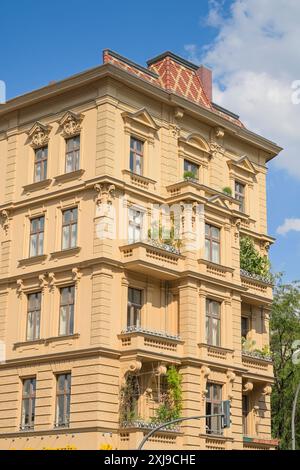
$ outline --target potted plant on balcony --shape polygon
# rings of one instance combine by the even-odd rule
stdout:
[[[226,186],[226,187],[223,188],[223,193],[229,196],[232,196],[232,191],[231,187]]]
[[[195,173],[191,171],[185,171],[183,176],[185,180],[192,180],[196,181],[197,180],[196,177]]]

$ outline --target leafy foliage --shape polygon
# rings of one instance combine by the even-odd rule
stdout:
[[[280,449],[291,449],[291,420],[292,406],[297,385],[300,381],[300,365],[294,365],[292,362],[292,356],[293,352],[292,347],[293,342],[300,339],[300,284],[298,281],[291,284],[283,284],[280,276],[275,289],[270,321],[271,342],[270,343],[274,369],[275,381],[271,398],[272,412],[272,432],[274,437],[280,439]],[[296,446],[300,450],[300,401],[298,399],[296,419]]]
[[[228,194],[226,195],[232,196],[232,191],[231,187],[224,187],[223,189],[223,193]]]
[[[175,366],[170,366],[167,371],[167,382],[168,388],[166,393],[162,397],[162,402],[156,411],[155,418],[154,416],[153,421],[161,423],[173,420],[181,417],[182,405],[182,388],[181,386],[182,378]]]
[[[270,277],[270,263],[268,258],[266,255],[262,255],[257,251],[255,247],[254,242],[250,237],[241,237],[240,244],[240,268],[252,274],[258,275],[266,278]]]
[[[184,174],[184,179],[196,179],[196,176],[194,172],[190,171],[185,171]]]

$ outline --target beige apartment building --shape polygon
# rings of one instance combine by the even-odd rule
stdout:
[[[146,445],[147,449],[275,449],[276,441],[271,439],[270,396],[273,379],[272,363],[265,351],[269,341],[268,322],[273,288],[268,280],[240,270],[240,238],[248,235],[260,254],[265,255],[274,240],[267,234],[266,183],[267,164],[281,149],[274,143],[246,129],[238,116],[212,102],[212,72],[167,52],[151,60],[143,67],[109,50],[104,50],[102,65],[11,100],[0,106],[0,421],[0,449],[135,449],[152,427],[157,411],[168,391],[167,371],[174,366],[181,376],[182,417],[220,412],[221,400],[231,400],[232,426],[223,430],[219,418],[187,421],[179,427],[166,428],[152,436]],[[255,345],[256,352],[242,348],[242,337]]]

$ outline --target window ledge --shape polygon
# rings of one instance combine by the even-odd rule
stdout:
[[[23,191],[27,193],[33,192],[38,190],[43,189],[47,187],[51,184],[52,180],[50,179],[46,179],[41,181],[28,184],[23,186]]]
[[[62,183],[66,181],[70,181],[76,179],[81,179],[82,175],[86,172],[85,171],[84,169],[79,169],[81,170],[78,170],[62,174],[55,177],[54,178],[57,183]]]
[[[201,258],[197,260],[199,264],[204,264],[208,267],[219,270],[225,273],[230,272],[228,273],[233,273],[234,271],[234,269],[230,267],[204,259],[205,258]]]
[[[18,260],[19,266],[24,266],[28,265],[37,264],[41,263],[47,259],[47,254],[42,254],[44,255],[40,255]]]
[[[79,332],[71,335],[69,335],[54,336],[54,337],[45,338],[34,340],[18,342],[17,342],[13,344],[13,350],[23,347],[37,345],[46,345],[52,342],[73,339],[78,339],[80,336]]]
[[[161,338],[167,340],[173,341],[182,342],[182,339],[177,335],[168,334],[168,333],[160,331],[150,330],[147,329],[142,327],[133,326],[129,326],[122,330],[122,331],[120,336],[124,336],[138,334],[152,336]]]
[[[73,339],[77,339],[81,336],[80,335],[79,333],[73,333],[75,334],[66,335],[62,335],[46,338],[44,341],[45,345],[46,345],[53,342],[66,340]]]
[[[50,253],[52,259],[53,258],[61,258],[71,256],[78,254],[81,250],[81,247],[75,247],[73,248],[61,250],[54,252]]]
[[[204,437],[205,439],[218,440],[221,442],[229,441],[233,441],[233,439],[234,438],[225,436],[222,434],[212,434],[203,433],[199,434],[199,437]]]
[[[235,351],[233,349],[225,348],[221,346],[212,345],[207,343],[200,343],[199,342],[198,347],[202,348],[206,348],[214,351],[226,354],[228,353],[231,354]]]

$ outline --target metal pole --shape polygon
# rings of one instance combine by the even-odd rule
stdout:
[[[295,423],[296,409],[298,397],[300,390],[300,382],[297,387],[296,392],[294,399],[293,405],[292,416],[292,450],[296,450],[296,444],[295,427]]]
[[[176,419],[165,423],[160,425],[153,429],[144,437],[139,446],[137,450],[142,450],[142,449],[144,445],[151,436],[159,430],[176,423],[192,419],[196,419],[207,418],[211,417],[224,416],[224,412],[219,414],[205,415],[189,417],[181,418]]]

